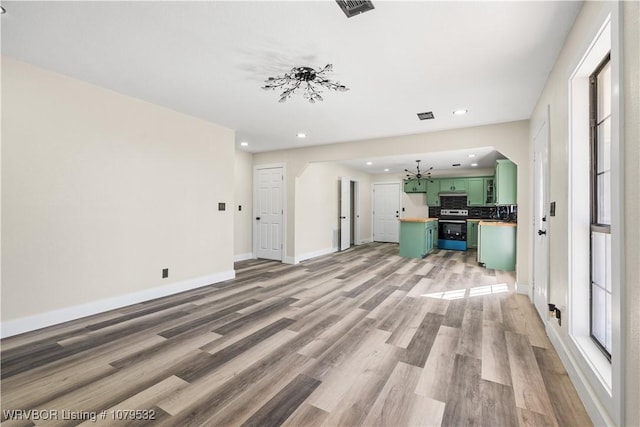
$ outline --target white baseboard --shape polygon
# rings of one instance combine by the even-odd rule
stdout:
[[[252,254],[254,253],[246,253],[242,254],[239,254],[234,256],[234,262],[244,261],[246,260],[253,259],[256,257]]]
[[[373,242],[372,241],[372,239],[370,238],[366,238],[368,239],[361,239],[359,244],[364,244]]]
[[[316,251],[303,254],[295,258],[295,264],[296,264],[305,260],[333,253],[338,251],[338,247],[334,247],[332,248],[327,248]]]
[[[602,403],[598,400],[597,395],[589,383],[573,355],[568,349],[554,327],[547,325],[546,332],[549,337],[551,342],[559,356],[587,412],[595,426],[611,426],[616,424],[611,418]]]
[[[530,289],[529,285],[517,282],[516,285],[516,291],[519,295],[520,294],[530,295]]]
[[[235,271],[232,270],[186,280],[155,288],[100,300],[84,304],[68,307],[39,314],[20,318],[0,323],[0,337],[4,338],[77,319],[134,304],[170,295],[235,278]]]

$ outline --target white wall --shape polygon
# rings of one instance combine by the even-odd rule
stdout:
[[[624,79],[620,92],[624,97],[622,140],[624,155],[623,197],[624,203],[624,262],[623,313],[621,325],[614,325],[614,328],[623,328],[624,347],[622,353],[614,356],[615,364],[625,363],[618,380],[614,371],[614,388],[623,382],[625,414],[618,424],[640,426],[640,303],[640,252],[639,248],[640,236],[638,216],[640,211],[638,184],[640,180],[640,132],[639,83],[640,29],[639,20],[640,10],[638,2],[622,2],[618,4],[623,11],[623,26],[613,26],[613,32],[622,35],[622,72]],[[569,78],[609,13],[616,14],[616,2],[587,2],[578,16],[533,112],[531,120],[533,133],[544,119],[548,104],[550,108],[550,201],[556,201],[556,216],[550,218],[548,233],[550,250],[550,301],[564,305],[567,300],[569,291],[569,262],[568,257],[569,243],[567,229],[570,220],[568,208],[569,192],[568,156],[569,126]],[[596,412],[606,413],[605,407],[613,408],[618,403],[608,404],[595,398],[597,394],[587,378],[592,374],[584,372],[581,353],[572,351],[572,339],[568,334],[569,322],[563,321],[562,326],[552,321],[548,325],[553,336],[557,337],[559,353],[574,361],[568,369],[578,373],[572,377],[578,390],[590,391],[592,395],[585,402],[592,414]],[[573,313],[563,312],[563,319],[569,319]],[[616,420],[616,413],[609,413],[604,416]]]
[[[252,236],[253,218],[252,214],[253,208],[253,154],[238,150],[235,153],[235,159],[234,170],[235,174],[234,185],[235,203],[233,207],[234,211],[234,259],[237,261],[253,258]]]
[[[287,167],[288,222],[287,227],[287,256],[293,257],[296,252],[295,224],[292,218],[296,218],[295,189],[295,177],[300,175],[308,163],[314,162],[348,160],[404,154],[416,154],[421,155],[425,153],[492,146],[518,165],[518,200],[519,224],[517,234],[517,278],[520,292],[528,292],[528,281],[530,268],[531,212],[529,179],[529,121],[519,121],[491,125],[405,136],[383,138],[301,148],[260,153],[254,154],[254,164],[286,163]]]
[[[2,332],[5,336],[25,328],[42,326],[186,288],[207,284],[233,276],[233,210],[218,211],[218,201],[233,205],[234,131],[225,128],[17,61],[2,57]],[[162,268],[169,268],[169,278],[161,279]]]
[[[360,218],[360,240],[371,241],[371,223],[370,219],[371,205],[371,183],[369,175],[340,165],[334,162],[310,163],[295,181],[295,245],[296,249],[295,254],[296,260],[308,259],[314,256],[335,251],[339,245],[339,220],[340,178],[344,177],[359,182],[360,206],[362,214]]]

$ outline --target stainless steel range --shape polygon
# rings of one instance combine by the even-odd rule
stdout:
[[[467,244],[466,240],[467,230],[467,225],[466,220],[468,216],[468,210],[464,209],[442,209],[439,218],[438,247],[441,249],[462,250],[463,251],[467,250]]]

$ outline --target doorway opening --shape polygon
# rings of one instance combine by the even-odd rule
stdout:
[[[339,238],[339,250],[344,250],[350,248],[351,246],[360,244],[360,232],[359,193],[359,181],[344,177],[340,179],[340,187]]]

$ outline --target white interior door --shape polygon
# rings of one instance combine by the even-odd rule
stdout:
[[[344,250],[349,248],[351,243],[351,182],[349,178],[342,177],[340,183],[340,215],[339,219],[340,223],[340,250]]]
[[[548,284],[549,252],[548,229],[549,220],[547,208],[548,204],[548,119],[541,127],[534,139],[534,236],[533,301],[542,319],[546,319],[548,308]]]
[[[256,178],[256,195],[255,199],[256,205],[255,209],[256,215],[255,222],[257,230],[256,237],[256,257],[282,261],[283,243],[283,219],[284,215],[283,200],[283,170],[280,166],[275,168],[257,169]]]
[[[373,193],[374,205],[373,213],[374,233],[373,240],[379,242],[388,242],[399,243],[399,222],[400,200],[400,183],[376,183],[373,187]]]

